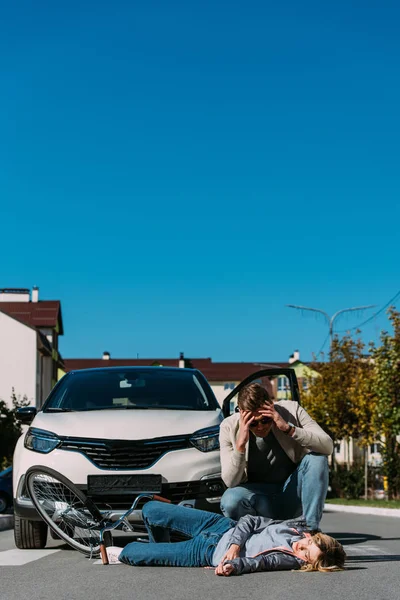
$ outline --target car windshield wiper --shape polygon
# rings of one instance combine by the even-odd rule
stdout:
[[[119,410],[131,410],[142,409],[146,409],[149,407],[133,406],[128,406],[130,407],[122,406],[110,406],[106,407],[92,407],[88,408],[80,409],[80,412],[97,411],[113,410],[111,411]]]
[[[56,407],[49,407],[45,409],[44,412],[75,412],[74,410],[70,408]]]
[[[135,410],[139,409],[139,410],[143,409],[147,409],[151,408],[148,406],[144,406],[137,405],[133,406],[116,406],[112,408],[113,410],[117,409],[124,410]]]

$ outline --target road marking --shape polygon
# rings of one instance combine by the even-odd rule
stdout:
[[[342,538],[338,536],[338,537],[335,538],[342,543],[346,544],[347,546],[348,542],[358,542],[360,543],[365,541],[368,539],[364,536],[362,536],[346,537]]]
[[[359,556],[368,555],[375,556],[390,555],[391,553],[382,548],[376,546],[366,545],[346,545],[344,546],[347,556]]]
[[[59,549],[39,550],[27,550],[11,549],[13,550],[0,551],[0,566],[21,566],[40,559],[60,551]]]

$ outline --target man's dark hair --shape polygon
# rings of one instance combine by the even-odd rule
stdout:
[[[257,410],[266,403],[271,403],[271,399],[267,391],[264,387],[257,383],[253,383],[241,389],[238,395],[238,400],[237,402],[239,409],[252,412]]]

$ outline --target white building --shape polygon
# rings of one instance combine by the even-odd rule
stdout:
[[[57,379],[57,369],[61,360],[58,353],[58,335],[62,334],[61,308],[59,301],[45,301],[39,302],[38,288],[33,288],[31,297],[29,290],[13,289],[0,289],[0,399],[6,402],[8,406],[12,406],[11,397],[14,389],[15,396],[21,399],[26,397],[32,406],[41,407],[43,403]]]

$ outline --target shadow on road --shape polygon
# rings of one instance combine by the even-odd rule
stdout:
[[[400,561],[400,555],[363,555],[359,556],[348,556],[345,563],[349,562],[353,563],[358,562],[396,562]]]
[[[344,545],[352,544],[351,545],[362,543],[367,541],[380,540],[384,540],[388,541],[392,540],[394,541],[400,539],[397,537],[389,538],[376,535],[362,533],[340,532],[327,533],[341,542],[343,546]]]

